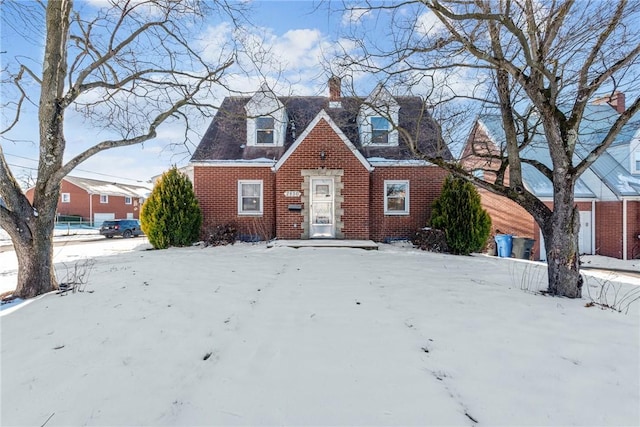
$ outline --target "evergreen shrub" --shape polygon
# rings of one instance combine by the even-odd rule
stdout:
[[[143,204],[140,218],[141,222],[141,227],[155,249],[165,249],[171,246],[189,246],[198,240],[202,219],[201,211],[191,183],[188,177],[174,167],[165,172],[155,185],[150,196]]]
[[[491,222],[489,214],[482,208],[480,196],[473,184],[463,179],[450,176],[444,182],[442,192],[439,198],[434,202],[430,221],[431,227],[442,230],[445,234],[446,241],[451,253],[464,255],[481,250],[490,234]]]

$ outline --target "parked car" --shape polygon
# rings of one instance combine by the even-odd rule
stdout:
[[[139,220],[131,220],[111,220],[103,222],[100,228],[100,234],[105,236],[107,238],[111,238],[114,236],[122,236],[123,238],[136,237],[144,233],[141,229]]]

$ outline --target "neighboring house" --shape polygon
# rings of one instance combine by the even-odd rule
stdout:
[[[223,102],[192,158],[194,188],[202,209],[205,227],[235,222],[243,239],[307,239],[318,238],[387,240],[408,237],[417,229],[426,225],[430,215],[432,202],[440,193],[446,172],[422,160],[416,160],[407,143],[407,135],[416,138],[418,147],[424,152],[450,159],[451,153],[439,142],[436,125],[419,97],[394,97],[379,84],[367,98],[341,96],[340,79],[333,77],[329,80],[329,97],[277,97],[265,84],[251,97],[228,97]]]
[[[138,219],[142,204],[152,190],[151,184],[132,185],[70,176],[66,176],[62,181],[60,198],[58,202],[57,211],[58,216],[70,216],[81,217],[83,221],[88,221],[100,225],[103,221],[113,219]],[[33,194],[33,188],[26,190],[26,197],[32,202]]]
[[[581,176],[576,182],[574,196],[580,215],[579,250],[581,254],[595,254],[624,259],[630,259],[640,256],[640,114],[636,114],[622,130],[613,143]],[[545,259],[544,243],[539,228],[531,216],[513,201],[481,189],[483,206],[491,214],[493,231],[537,239],[534,249],[534,259]],[[486,115],[478,118],[463,151],[462,157],[465,167],[477,176],[487,180],[496,179],[492,172],[497,166],[478,157],[477,154],[499,151],[504,145],[504,131],[499,116]],[[604,102],[598,100],[587,107],[578,137],[575,153],[576,162],[585,157],[602,139],[620,112],[624,111],[624,94],[617,94]],[[553,191],[551,182],[535,168],[523,162],[522,167],[525,188],[552,208]],[[536,135],[532,141],[522,152],[522,157],[539,161],[551,167],[551,163],[544,135]]]

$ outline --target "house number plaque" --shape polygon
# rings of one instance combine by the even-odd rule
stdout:
[[[284,194],[285,197],[299,197],[301,196],[301,192],[299,191],[285,191]]]

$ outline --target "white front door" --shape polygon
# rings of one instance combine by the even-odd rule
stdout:
[[[579,242],[579,254],[592,254],[592,236],[591,211],[579,211],[580,219]]]
[[[310,215],[309,219],[310,223],[310,238],[335,238],[334,203],[334,182],[332,178],[311,178],[311,184],[310,207]]]

